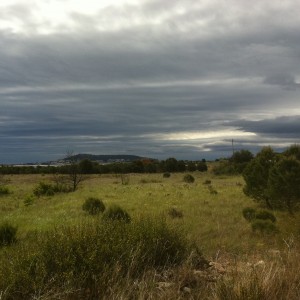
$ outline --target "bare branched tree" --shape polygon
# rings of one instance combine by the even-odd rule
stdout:
[[[66,156],[65,160],[67,164],[67,168],[66,166],[67,172],[67,179],[69,183],[71,186],[72,191],[75,191],[80,183],[86,179],[87,179],[87,176],[83,174],[82,173],[73,151],[68,150],[66,154]]]

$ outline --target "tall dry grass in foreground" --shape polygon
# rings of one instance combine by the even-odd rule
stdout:
[[[161,274],[159,274],[154,271],[147,274],[139,281],[133,282],[127,281],[124,286],[119,286],[108,295],[106,299],[195,299],[199,300],[203,299],[212,300],[296,300],[300,299],[300,258],[298,248],[291,251],[287,251],[276,257],[270,258],[263,260],[249,262],[236,260],[229,260],[226,256],[226,262],[220,263],[211,263],[212,266],[207,269],[201,270],[195,269],[187,263]]]
[[[213,293],[215,299],[230,299],[235,300],[252,299],[263,300],[286,299],[300,299],[300,260],[299,247],[295,247],[294,249],[288,250],[282,253],[278,252],[272,253],[277,257],[266,257],[266,260],[260,260],[252,263],[238,262],[230,268],[227,274],[217,283]]]
[[[179,299],[243,300],[247,299],[268,300],[282,299],[297,300],[300,295],[300,260],[299,247],[295,246],[282,252],[278,251],[268,252],[255,257],[237,257],[228,253],[220,253],[215,261],[207,262],[196,248],[183,237],[181,233],[168,227],[160,220],[149,220],[133,224],[115,223],[105,223],[98,226],[93,222],[83,224],[76,228],[60,227],[42,236],[30,236],[28,241],[11,247],[1,253],[0,278],[0,300],[17,299]]]
[[[191,252],[199,262],[203,259],[197,248],[187,241],[183,234],[177,229],[169,227],[162,218],[137,220],[127,223],[123,221],[107,220],[105,221],[97,218],[74,226],[61,226],[44,233],[33,233],[24,240],[1,251],[0,256],[0,299],[50,299],[60,297],[65,297],[69,294],[72,299],[98,299],[114,293],[117,287],[128,282],[132,284],[136,281],[140,281],[150,271],[162,272],[167,269],[177,266],[184,262]]]

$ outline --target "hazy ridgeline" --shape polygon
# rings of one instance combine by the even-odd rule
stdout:
[[[0,250],[0,299],[170,299],[300,299],[300,259],[299,255],[300,219],[299,211],[295,211],[293,215],[284,210],[272,211],[278,231],[253,230],[253,222],[244,219],[243,208],[253,208],[257,217],[266,207],[246,196],[243,191],[245,184],[242,175],[216,175],[211,171],[216,163],[208,163],[209,172],[191,171],[187,181],[187,173],[117,174],[88,175],[79,185],[75,192],[56,189],[58,180],[50,174],[7,175],[2,178],[4,192],[0,195],[0,212],[1,224],[9,224],[18,229],[15,238],[10,245],[1,245]],[[95,200],[87,202],[100,207],[99,211],[82,208],[89,197]],[[128,219],[117,218],[118,208],[129,215]],[[101,200],[103,207],[97,203],[97,199]]]

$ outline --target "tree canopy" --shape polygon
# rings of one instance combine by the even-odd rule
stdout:
[[[276,154],[271,147],[264,147],[247,166],[244,171],[243,174],[246,184],[244,190],[245,194],[251,197],[256,201],[264,203],[270,208],[277,209],[287,209],[292,213],[295,209],[299,208],[300,200],[300,155],[300,147],[297,145],[293,145],[281,154]]]

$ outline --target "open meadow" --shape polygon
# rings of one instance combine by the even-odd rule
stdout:
[[[51,182],[53,175],[7,175],[9,194],[0,196],[0,215],[1,223],[6,222],[18,228],[15,243],[0,248],[0,299],[152,299],[300,299],[300,256],[299,252],[300,222],[300,212],[291,215],[287,212],[274,211],[278,232],[266,233],[252,230],[251,225],[242,215],[243,208],[248,207],[258,208],[257,204],[243,193],[244,182],[242,176],[216,176],[209,172],[191,172],[195,180],[192,184],[183,181],[184,173],[173,173],[168,179],[161,174],[127,174],[125,185],[120,175],[90,175],[83,181],[75,192],[60,193],[50,196],[34,196],[33,191],[40,182]],[[77,264],[73,264],[72,276],[64,274],[56,280],[56,270],[48,279],[45,265],[41,274],[37,265],[34,272],[29,266],[39,254],[38,246],[43,236],[52,236],[52,241],[65,238],[59,232],[70,230],[72,236],[72,228],[77,228],[82,233],[87,228],[97,227],[102,222],[101,215],[92,216],[82,210],[82,206],[85,200],[90,197],[101,199],[106,208],[116,204],[127,211],[131,218],[133,226],[139,226],[143,220],[164,224],[190,245],[201,252],[208,265],[204,267],[191,262],[192,251],[177,262],[168,266],[160,261],[160,265],[150,264],[134,277],[129,274],[117,275],[119,262],[103,267],[99,279],[96,270],[90,279],[87,269],[80,276],[89,282],[93,282],[92,286],[83,283],[82,290],[79,283],[73,284],[71,278],[76,272]],[[103,226],[102,230],[113,237],[118,228]],[[67,248],[53,249],[55,255],[68,256]],[[91,255],[93,261],[92,268],[97,262],[96,248]],[[107,272],[108,279],[104,275],[106,268],[111,270]],[[114,246],[107,251],[114,253]],[[130,267],[120,264],[121,269]],[[134,261],[134,254],[129,260]]]

